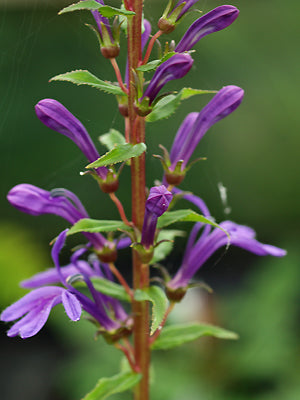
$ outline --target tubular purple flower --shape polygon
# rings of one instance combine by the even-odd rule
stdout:
[[[66,108],[59,102],[53,99],[44,99],[37,103],[35,107],[36,114],[40,121],[49,128],[70,138],[79,148],[91,163],[99,158],[99,154],[92,141],[87,131],[80,121]],[[107,167],[101,167],[96,170],[101,179],[105,179],[107,174]]]
[[[72,224],[83,218],[89,218],[88,215],[80,201],[75,194],[64,189],[55,189],[50,192],[29,184],[19,184],[10,190],[7,196],[8,201],[16,208],[21,211],[34,216],[37,216],[45,214],[52,214],[60,216]],[[95,248],[100,250],[107,244],[107,240],[99,233],[84,233],[85,235]]]
[[[147,249],[154,244],[155,232],[158,218],[165,212],[166,212],[172,199],[172,193],[168,191],[164,185],[153,187],[150,189],[150,193],[146,202],[146,206],[143,226],[142,231],[142,235],[141,244]]]
[[[211,126],[233,112],[241,103],[245,92],[240,88],[236,86],[227,86],[222,88],[204,108],[198,113],[190,113],[185,119],[179,129],[174,140],[170,153],[170,160],[171,164],[170,169],[172,171],[174,170],[178,161],[183,160],[182,169],[184,169],[192,154],[201,139]]]
[[[108,32],[111,39],[112,43],[114,42],[113,37],[111,31],[110,24],[108,18],[102,16],[99,11],[96,10],[91,12],[97,24],[99,32],[101,36],[102,41],[103,40],[102,25],[103,24],[104,24]],[[97,1],[99,4],[104,5],[104,1],[102,0],[94,0]]]
[[[166,61],[159,66],[156,71],[142,97],[141,100],[148,96],[150,106],[151,104],[159,92],[162,88],[167,83],[172,80],[179,79],[185,76],[189,71],[193,65],[193,61],[192,57],[188,54],[175,54]]]
[[[203,235],[197,240],[194,234],[193,239],[193,243],[189,242],[188,248],[184,256],[182,264],[175,276],[168,284],[168,288],[172,291],[186,287],[193,276],[212,254],[222,247],[230,244],[244,249],[257,255],[263,256],[270,255],[277,257],[281,257],[286,255],[286,251],[277,247],[261,243],[256,240],[254,230],[246,226],[239,225],[230,221],[224,221],[219,225],[230,235],[230,242],[225,232],[218,228],[215,228],[211,233]]]
[[[99,35],[97,33],[100,43],[101,52],[104,57],[109,59],[114,58],[118,56],[120,51],[119,40],[119,31],[120,25],[118,23],[116,18],[111,28],[108,18],[102,16],[98,10],[93,10],[95,11],[91,11],[96,22],[98,27]],[[103,0],[96,0],[100,5],[105,5]]]
[[[205,36],[211,33],[219,31],[227,27],[232,24],[239,14],[239,10],[235,7],[230,5],[224,5],[216,8],[206,14],[195,21],[186,32],[174,50],[179,53],[183,52],[188,51],[201,39]]]

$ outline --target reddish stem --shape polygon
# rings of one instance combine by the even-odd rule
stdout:
[[[143,0],[132,0],[131,3],[135,14],[132,18],[128,18],[128,54],[129,86],[128,107],[130,126],[130,143],[134,144],[144,142],[145,140],[145,125],[143,117],[136,120],[137,116],[134,107],[134,102],[136,94],[136,90],[134,84],[134,72],[138,66],[142,63],[141,38],[141,33],[143,4]],[[148,302],[144,301],[140,302],[134,300],[132,304],[134,320],[134,329],[133,327],[135,362],[140,368],[142,374],[142,378],[135,388],[134,397],[135,400],[149,400],[149,372],[150,358],[149,335],[149,307]],[[137,229],[142,230],[146,198],[145,193],[145,155],[144,154],[131,160],[131,181],[132,203],[132,220]],[[140,289],[149,287],[149,270],[148,265],[144,268],[137,253],[133,248],[133,283],[134,289]],[[143,275],[143,287],[141,287],[141,278]]]
[[[128,144],[130,141],[130,122],[128,117],[123,118],[125,119],[125,139]]]
[[[129,363],[131,368],[134,372],[139,373],[140,371],[139,367],[135,364],[133,358],[132,360],[132,356],[129,351],[126,347],[118,343],[115,343],[115,347],[119,349],[123,352],[127,359]]]
[[[124,288],[129,296],[130,296],[131,300],[133,300],[133,293],[131,289],[122,275],[118,270],[113,263],[109,263],[109,267],[111,271],[116,277],[120,283]]]
[[[132,223],[128,221],[127,216],[126,218],[125,212],[123,206],[121,202],[114,193],[109,193],[109,195],[112,200],[115,204],[119,212],[121,218],[123,222],[127,225],[131,227],[132,225]]]
[[[113,67],[115,71],[116,77],[118,81],[120,87],[127,96],[128,94],[128,90],[124,85],[121,75],[118,65],[118,64],[115,58],[111,58],[110,60]]]
[[[142,62],[142,65],[146,64],[148,61],[150,56],[155,42],[163,33],[163,31],[159,30],[151,39],[148,45],[146,53],[144,58]]]

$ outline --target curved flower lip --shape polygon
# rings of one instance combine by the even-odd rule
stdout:
[[[91,163],[99,158],[99,154],[92,141],[87,131],[83,125],[69,110],[56,100],[52,99],[43,99],[36,104],[35,108],[36,114],[40,121],[49,128],[70,138],[79,148]],[[108,170],[104,167],[99,167],[97,171],[102,179],[105,179]]]
[[[22,318],[12,326],[6,334],[11,337],[19,335],[23,338],[27,338],[33,336],[40,331],[45,324],[52,308],[57,304],[62,303],[69,318],[74,321],[79,321],[81,314],[81,307],[80,303],[76,297],[65,289],[60,287],[50,286],[39,288],[29,293],[15,303],[4,310],[1,315],[1,320],[7,322]]]
[[[141,99],[148,97],[149,99],[149,104],[151,104],[159,92],[166,83],[172,80],[179,79],[183,77],[188,73],[191,68],[193,64],[193,60],[191,56],[187,54],[176,54],[171,57],[166,61],[161,64],[156,70],[148,86]]]
[[[219,31],[227,27],[232,24],[239,14],[239,10],[235,7],[230,5],[224,5],[216,8],[206,14],[195,21],[186,32],[174,50],[179,53],[190,50],[197,42],[205,36],[211,33]]]
[[[63,189],[54,190],[50,192],[29,184],[19,184],[11,189],[8,194],[7,198],[11,205],[21,211],[34,216],[39,216],[45,214],[52,214],[60,216],[72,224],[76,223],[80,219],[89,217],[80,201],[74,193]],[[106,244],[107,240],[99,233],[88,233],[82,232],[87,238],[97,249],[101,249]]]
[[[170,154],[171,168],[174,168],[179,160],[183,160],[182,168],[184,169],[193,152],[204,135],[210,127],[233,112],[241,103],[243,99],[244,93],[243,89],[234,85],[230,85],[222,88],[213,98],[197,115],[194,113],[189,114],[183,122],[177,133],[172,146]]]
[[[189,247],[184,256],[182,265],[173,279],[168,283],[168,287],[174,290],[182,287],[186,287],[193,276],[212,254],[222,247],[228,245],[228,238],[225,232],[217,228],[216,228],[210,233],[202,236],[194,243],[190,243]],[[286,255],[286,251],[280,248],[270,245],[261,243],[255,239],[255,231],[247,226],[239,225],[231,221],[224,221],[219,225],[226,230],[230,237],[230,244],[239,247],[259,256],[265,256],[269,255],[277,257],[282,257]]]

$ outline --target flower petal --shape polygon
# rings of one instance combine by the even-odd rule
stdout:
[[[62,303],[68,316],[72,321],[76,321],[80,320],[81,312],[81,305],[76,296],[72,294],[66,290],[64,290],[62,294]]]
[[[18,319],[31,310],[36,307],[40,304],[46,303],[54,297],[61,295],[61,294],[64,289],[60,287],[50,286],[39,288],[27,294],[16,302],[10,306],[5,309],[2,313],[0,319],[3,321],[12,321]]]

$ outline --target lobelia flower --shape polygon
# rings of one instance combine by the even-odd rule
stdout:
[[[99,154],[87,131],[80,121],[66,108],[59,102],[53,99],[44,99],[39,101],[35,107],[36,114],[40,121],[49,128],[70,138],[79,148],[91,163],[99,158]],[[107,176],[107,167],[100,167],[95,170],[102,180],[105,180]]]
[[[168,183],[173,184],[179,184],[184,177],[186,165],[199,142],[210,127],[233,112],[241,103],[245,92],[240,88],[236,86],[227,86],[222,88],[204,108],[198,113],[195,112],[188,114],[182,123],[175,137],[169,156],[168,155],[164,165],[166,172],[165,177]]]
[[[218,225],[230,235],[230,240],[225,232],[218,228],[213,229],[205,227],[200,237],[197,240],[197,235],[201,227],[197,224],[196,229],[192,230],[183,259],[182,264],[174,277],[167,283],[167,287],[170,298],[179,300],[185,292],[190,280],[211,255],[215,253],[220,248],[229,244],[242,248],[257,255],[262,256],[271,255],[277,257],[281,257],[286,255],[286,251],[277,247],[270,245],[261,243],[255,239],[255,231],[247,226],[239,225],[231,221],[224,221]],[[196,204],[198,198],[203,204],[202,200],[193,195],[189,195],[186,199]]]
[[[146,201],[145,208],[145,212],[143,226],[142,230],[141,245],[141,255],[143,259],[143,262],[147,262],[151,260],[153,253],[153,248],[155,236],[158,217],[159,217],[166,212],[172,199],[172,193],[168,191],[164,185],[159,186],[155,186],[150,189],[150,193]]]
[[[34,216],[38,216],[44,214],[52,214],[60,216],[72,224],[73,224],[83,218],[89,218],[89,216],[82,204],[75,194],[65,189],[55,189],[50,192],[29,184],[19,184],[10,190],[7,196],[8,201],[16,208],[21,211]],[[97,250],[101,251],[105,246],[114,247],[113,243],[109,241],[99,233],[83,233]]]
[[[167,83],[172,80],[179,79],[183,77],[188,73],[191,68],[193,64],[193,60],[191,56],[187,54],[176,54],[171,57],[166,61],[161,64],[156,70],[148,86],[140,100],[140,106],[142,110],[144,106],[148,110],[154,100],[159,92],[162,88]]]
[[[163,15],[159,20],[158,25],[159,29],[165,33],[169,33],[173,31],[174,30],[176,25],[183,16],[198,0],[178,0],[176,4],[174,5],[172,9],[171,9],[173,2],[170,1]]]
[[[73,321],[79,321],[82,308],[93,317],[100,325],[104,329],[113,333],[124,325],[128,317],[120,304],[115,300],[103,295],[95,290],[89,278],[93,276],[105,277],[100,269],[99,262],[96,268],[92,268],[87,262],[77,260],[73,256],[73,263],[66,267],[60,267],[58,259],[59,253],[65,242],[67,230],[59,235],[51,253],[55,268],[36,275],[34,277],[23,282],[22,286],[28,288],[34,288],[34,290],[27,294],[15,303],[4,310],[1,315],[1,320],[7,322],[18,320],[7,332],[7,336],[15,336],[19,335],[23,338],[27,338],[33,336],[40,331],[45,324],[52,308],[57,304],[62,303],[69,318]],[[67,278],[74,274],[79,274],[86,283],[91,294],[92,300],[74,288],[68,283]],[[108,304],[114,312],[114,318],[119,319],[119,321],[113,319],[107,315],[107,311]],[[44,286],[55,283],[61,283],[66,287],[48,286]]]
[[[93,10],[95,11],[91,11],[95,20],[96,21],[99,33],[99,38],[101,49],[102,55],[106,58],[114,58],[118,56],[120,51],[119,42],[119,32],[117,26],[112,33],[110,24],[108,18],[102,16],[98,10]],[[99,4],[104,5],[104,0],[96,0]]]
[[[174,50],[179,53],[183,52],[188,51],[201,39],[205,36],[211,33],[219,31],[227,27],[232,24],[239,14],[239,10],[235,7],[230,5],[224,5],[216,8],[206,14],[195,21],[186,32]]]

